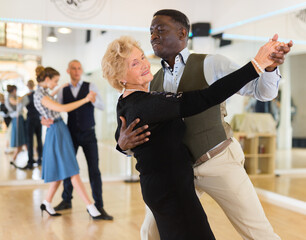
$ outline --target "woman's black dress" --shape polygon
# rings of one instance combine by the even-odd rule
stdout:
[[[148,142],[136,147],[132,150],[137,161],[136,167],[140,174],[140,182],[144,201],[151,210],[155,218],[158,228],[160,234],[161,240],[194,240],[215,239],[210,227],[205,213],[195,192],[193,170],[191,160],[191,156],[187,148],[182,142],[185,126],[182,118],[190,116],[201,112],[213,106],[222,102],[235,93],[247,83],[258,76],[251,63],[249,63],[235,72],[219,80],[208,88],[203,90],[175,94],[171,93],[144,92],[138,91],[131,94],[124,98],[119,98],[117,107],[118,127],[116,133],[116,139],[118,139],[121,125],[120,116],[124,116],[129,124],[138,117],[141,120],[137,127],[148,124],[151,134]]]

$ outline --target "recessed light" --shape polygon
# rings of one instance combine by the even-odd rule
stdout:
[[[60,27],[59,29],[58,27],[58,32],[62,34],[70,34],[72,32],[71,28],[64,27]]]

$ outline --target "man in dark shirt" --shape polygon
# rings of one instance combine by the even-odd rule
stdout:
[[[27,114],[26,127],[27,125],[27,135],[28,139],[27,143],[28,153],[28,162],[24,169],[33,169],[33,165],[35,162],[33,158],[33,142],[34,134],[36,135],[37,143],[37,150],[38,158],[37,162],[40,166],[42,162],[42,127],[39,113],[36,109],[34,105],[33,97],[34,93],[34,82],[33,80],[29,80],[27,84],[28,88],[29,88],[30,92],[28,95],[29,103],[26,107],[28,111]]]
[[[8,128],[11,121],[12,120],[8,113],[8,110],[5,105],[5,99],[3,94],[0,94],[0,109],[1,115],[3,118],[7,128]]]
[[[76,154],[79,147],[82,147],[88,166],[89,177],[92,191],[92,194],[95,201],[95,205],[100,212],[104,220],[113,220],[113,217],[111,216],[105,211],[102,196],[102,183],[101,174],[99,168],[99,162],[97,141],[95,133],[94,108],[96,107],[102,111],[104,107],[102,99],[96,86],[92,83],[86,82],[81,79],[83,71],[81,63],[77,60],[72,60],[68,66],[67,72],[70,76],[71,81],[69,86],[59,90],[57,97],[59,102],[65,104],[78,100],[87,95],[91,91],[97,93],[95,102],[86,104],[79,108],[68,113],[68,121],[67,125],[69,129],[75,149]],[[71,208],[72,191],[73,189],[70,179],[64,179],[64,190],[62,194],[63,201],[59,205],[54,208],[58,211]]]

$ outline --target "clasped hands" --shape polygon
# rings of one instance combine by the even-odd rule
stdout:
[[[88,101],[89,102],[90,102],[94,103],[96,99],[96,93],[92,91],[91,91],[87,94],[86,98]]]
[[[47,127],[48,129],[54,122],[54,120],[52,119],[47,119],[43,117],[41,119],[41,124]],[[94,103],[96,99],[96,93],[92,91],[90,91],[85,98],[89,101],[87,102],[91,102]]]
[[[274,71],[276,67],[284,63],[285,59],[285,55],[290,52],[292,45],[293,47],[293,42],[291,41],[287,43],[280,43],[275,49],[276,51],[271,53],[270,56],[270,57],[273,62],[274,63],[267,67],[266,68],[265,70],[269,72]],[[278,34],[275,34],[272,39],[269,40],[271,41],[278,41]]]

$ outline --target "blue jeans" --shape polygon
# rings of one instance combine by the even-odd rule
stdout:
[[[92,195],[95,202],[96,207],[99,208],[103,207],[102,192],[102,183],[101,174],[99,168],[99,162],[97,141],[94,128],[82,131],[83,130],[70,129],[68,125],[76,153],[77,153],[79,146],[81,146],[85,155],[86,160],[88,165],[88,170],[91,187],[92,191]],[[62,194],[63,200],[67,202],[71,202],[72,196],[73,187],[71,183],[70,178],[64,179],[64,190]]]

